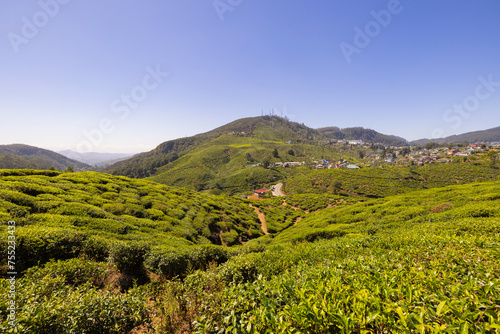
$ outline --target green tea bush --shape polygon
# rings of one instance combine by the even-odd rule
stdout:
[[[84,241],[87,239],[88,235],[84,233],[67,230],[50,228],[31,227],[17,228],[16,249],[16,253],[19,254],[16,264],[16,268],[18,272],[22,272],[27,269],[34,266],[43,264],[47,262],[51,259],[60,260],[70,259],[76,257],[80,254]]]
[[[32,267],[25,272],[24,277],[27,280],[36,281],[40,281],[48,278],[65,277],[65,284],[71,285],[77,287],[91,281],[92,286],[100,288],[104,287],[105,282],[109,274],[108,265],[105,263],[100,263],[82,259],[80,258],[75,258],[68,260],[50,261],[42,267]]]
[[[310,229],[308,232],[293,239],[293,242],[304,242],[302,241],[310,242],[314,242],[320,240],[327,240],[335,238],[341,237],[347,234],[346,232],[337,230],[321,229]]]
[[[198,318],[195,324],[196,332],[214,332],[222,328],[227,332],[252,333],[256,332],[289,333],[359,333],[363,332],[432,333],[453,332],[496,333],[500,327],[500,313],[498,303],[500,275],[498,246],[499,234],[486,234],[480,230],[489,225],[488,219],[475,220],[476,228],[458,237],[455,232],[470,224],[431,223],[414,225],[410,228],[399,226],[395,233],[382,235],[377,238],[364,238],[355,243],[344,238],[309,244],[302,244],[292,248],[286,253],[280,253],[280,249],[269,250],[261,256],[241,256],[232,259],[217,270],[221,279],[229,283],[213,312],[206,312]],[[288,265],[291,260],[295,265]]]
[[[5,201],[10,202],[17,205],[27,207],[33,207],[36,199],[32,196],[28,195],[22,193],[9,190],[2,189],[0,193],[0,199],[2,199]]]
[[[140,325],[149,325],[150,319],[146,308],[143,289],[133,289],[124,294],[117,294],[110,292],[103,292],[92,287],[90,282],[75,286],[65,284],[66,278],[61,276],[53,277],[45,276],[43,280],[24,278],[18,281],[17,310],[16,318],[17,324],[16,333],[125,333]],[[0,331],[7,333],[12,332],[12,326],[6,322],[7,299],[1,299],[0,304],[0,315],[2,319],[0,323]],[[3,294],[8,286],[5,280],[0,280],[0,288]]]
[[[108,259],[112,242],[108,240],[101,237],[94,236],[90,236],[82,242],[82,246],[80,255],[87,259],[102,262]]]
[[[218,264],[226,262],[231,256],[231,251],[224,247],[207,245],[207,246],[192,247],[173,251],[166,251],[156,250],[151,252],[146,259],[145,263],[148,269],[169,279],[176,277],[183,277],[192,271],[200,269],[207,269],[211,263]]]
[[[126,274],[134,276],[144,276],[145,274],[144,261],[147,254],[149,253],[150,249],[146,244],[142,244],[128,243],[120,242],[122,243],[116,243],[112,245],[109,251],[109,261],[114,265],[116,265],[117,269]]]
[[[237,232],[234,230],[229,230],[231,231],[222,234],[221,236],[224,241],[226,245],[230,246],[236,244],[238,236],[238,232]]]

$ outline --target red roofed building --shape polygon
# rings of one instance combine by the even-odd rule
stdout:
[[[253,193],[255,196],[260,197],[265,196],[269,190],[270,189],[264,188],[261,189],[255,190],[254,189]]]

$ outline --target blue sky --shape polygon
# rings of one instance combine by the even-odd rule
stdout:
[[[0,144],[23,143],[56,150],[70,148],[83,151],[114,152],[137,152],[149,150],[167,140],[204,132],[239,118],[259,115],[272,110],[314,128],[329,126],[349,127],[361,126],[412,140],[427,137],[444,136],[500,126],[500,2],[493,0],[476,1],[452,0],[433,1],[427,0],[356,1],[324,0],[154,0],[144,1],[50,0],[32,1],[4,0],[0,6],[0,87],[2,94],[0,101],[1,121]]]

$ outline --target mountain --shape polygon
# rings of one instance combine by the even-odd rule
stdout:
[[[318,132],[331,139],[342,140],[360,140],[364,142],[371,143],[378,143],[383,144],[389,146],[394,146],[409,145],[406,139],[399,137],[390,135],[386,135],[376,132],[375,130],[367,129],[360,127],[347,128],[341,129],[337,127],[327,127],[318,129]]]
[[[11,145],[0,145],[0,169],[8,169],[12,168],[17,169],[21,169],[25,168],[32,169],[48,169],[52,166],[57,169],[64,170],[69,166],[76,170],[88,170],[92,167],[84,163],[70,159],[58,153],[48,150],[32,146],[21,144],[13,144]]]
[[[107,167],[103,171],[111,174],[139,178],[149,177],[151,180],[173,186],[187,187],[195,190],[216,189],[236,189],[245,191],[260,186],[276,182],[284,178],[283,171],[261,168],[251,168],[257,164],[267,164],[280,161],[311,162],[316,159],[338,160],[344,158],[353,161],[359,152],[352,150],[345,152],[329,143],[337,136],[336,131],[328,131],[335,128],[317,130],[275,115],[240,119],[203,134],[169,141],[161,144],[155,149]],[[357,139],[403,145],[406,141],[380,134],[374,131],[361,128],[343,129],[342,138]]]
[[[96,152],[80,153],[70,150],[59,151],[58,153],[67,157],[67,158],[79,161],[89,165],[95,165],[99,167],[104,167],[112,164],[126,159],[134,155],[133,154],[115,153],[100,153]]]
[[[121,162],[114,164],[103,171],[114,174],[140,178],[154,175],[157,169],[176,160],[191,150],[207,143],[223,135],[227,135],[233,132],[234,138],[241,136],[245,137],[250,136],[262,141],[277,141],[281,142],[290,140],[311,141],[322,136],[315,130],[307,127],[298,123],[290,122],[283,118],[275,116],[264,116],[260,117],[245,118],[234,121],[211,131],[193,136],[168,141],[161,144],[152,151],[140,154]]]
[[[424,145],[430,142],[441,143],[450,143],[457,144],[462,143],[466,141],[469,143],[483,143],[500,142],[500,127],[496,127],[490,129],[479,131],[470,132],[459,135],[454,135],[443,138],[425,139],[416,140],[409,143],[412,145]]]

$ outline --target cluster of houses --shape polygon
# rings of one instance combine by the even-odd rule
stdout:
[[[269,167],[281,167],[285,168],[292,167],[305,166],[307,162],[303,161],[301,162],[276,162],[269,164]],[[248,165],[248,167],[262,167],[263,165],[262,163],[258,163],[256,164]]]
[[[441,147],[430,149],[425,148],[417,150],[412,150],[404,156],[402,155],[403,147],[391,147],[393,154],[386,157],[384,161],[388,163],[396,163],[420,165],[439,163],[450,163],[454,157],[468,157],[476,153],[485,152],[489,151],[489,149],[496,149],[500,150],[500,143],[490,143],[486,146],[472,144],[465,147],[454,147],[450,148],[446,147]],[[381,160],[379,155],[374,156],[374,160]]]
[[[325,160],[319,161],[313,161],[312,169],[327,169],[338,168],[355,169],[359,169],[360,167],[356,165],[350,163],[344,160],[338,162],[334,162]],[[306,165],[306,161],[300,162],[275,162],[270,164],[269,167],[280,167],[284,168],[304,166]],[[261,167],[264,165],[261,163],[256,163],[258,164],[248,165],[248,167]]]
[[[492,149],[498,150],[500,156],[500,142],[496,143],[478,144],[472,144],[465,147],[439,147],[430,149],[426,148],[419,149],[406,147],[386,147],[385,151],[389,150],[392,153],[383,157],[384,150],[380,149],[373,152],[366,152],[365,158],[373,163],[382,160],[387,163],[397,163],[417,165],[421,165],[437,163],[448,163],[452,161],[453,157],[468,157],[476,153],[484,153]],[[317,169],[330,169],[334,168],[359,169],[360,167],[345,160],[334,162],[326,160],[314,161],[313,162],[312,168]],[[270,167],[282,167],[284,168],[291,167],[306,166],[306,161],[300,162],[277,162],[270,164]],[[266,196],[271,189],[263,188],[253,191],[253,198],[261,198]],[[343,141],[350,145],[366,145],[359,141]],[[256,167],[262,167],[261,163],[251,166]],[[369,148],[369,145],[362,147]]]
[[[361,140],[330,140],[326,141],[319,142],[322,144],[332,144],[337,146],[344,145],[357,146],[370,147],[370,144],[366,144]]]
[[[336,144],[355,146],[367,149],[364,153],[364,162],[369,164],[371,163],[376,164],[383,162],[390,164],[417,165],[421,165],[437,163],[449,163],[456,157],[461,157],[465,158],[477,153],[483,153],[495,148],[500,151],[500,142],[479,144],[473,144],[465,146],[460,145],[453,147],[419,148],[406,146],[396,147],[397,146],[386,147],[379,143],[371,144],[364,143],[360,140],[337,140]],[[358,169],[361,167],[345,160],[338,161],[316,160],[312,162],[312,169],[332,169],[337,168],[354,169]],[[275,162],[270,164],[269,167],[284,167],[282,168],[305,166],[307,162],[288,161],[290,162]],[[262,163],[246,166],[250,167],[263,167]],[[369,149],[375,146],[380,149],[371,152]],[[384,146],[384,150],[379,148]]]
[[[232,132],[227,133],[228,135],[239,136],[248,136],[252,135],[250,133],[242,132],[236,132],[232,131]]]
[[[322,161],[313,161],[314,165],[313,166],[314,169],[327,169],[338,168],[355,169],[359,169],[360,167],[356,165],[352,164],[345,160],[342,160],[337,162],[333,162],[325,160],[320,160]]]
[[[303,162],[277,162],[272,164],[273,166],[280,167],[288,168],[289,167],[294,167],[303,166],[306,164],[304,160]]]

